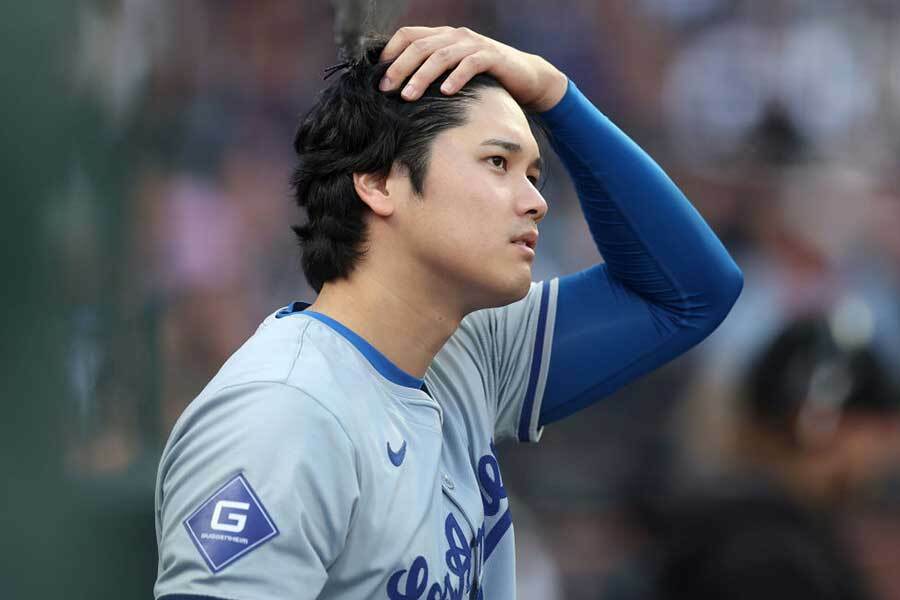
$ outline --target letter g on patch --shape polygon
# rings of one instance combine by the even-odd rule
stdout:
[[[232,521],[232,523],[225,523],[221,522],[221,514],[223,509],[236,509],[242,511],[246,511],[250,508],[250,504],[246,502],[240,502],[225,500],[220,500],[215,506],[210,524],[210,527],[215,530],[236,533],[242,532],[246,524],[247,517],[246,512],[232,512],[227,514],[226,518]]]
[[[183,523],[188,534],[204,560],[214,574],[279,534],[279,531],[257,495],[243,475],[239,474],[231,479],[204,501]]]

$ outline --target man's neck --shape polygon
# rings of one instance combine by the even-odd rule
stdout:
[[[384,280],[369,273],[356,271],[351,277],[326,283],[315,301],[309,309],[335,319],[371,344],[402,370],[417,378],[422,378],[435,356],[458,327],[463,315],[461,310],[449,306],[433,293],[429,294],[429,286],[406,285],[402,286],[387,285]]]

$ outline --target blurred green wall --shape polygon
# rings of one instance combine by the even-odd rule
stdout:
[[[152,515],[152,493],[121,492],[129,487],[117,479],[102,481],[73,477],[63,464],[71,397],[65,369],[72,330],[69,299],[61,281],[59,248],[48,225],[58,207],[73,160],[81,161],[98,191],[93,208],[104,226],[98,230],[100,251],[114,253],[121,244],[121,194],[114,193],[128,175],[128,160],[110,140],[90,106],[70,93],[77,4],[62,2],[6,3],[0,28],[3,93],[0,97],[3,181],[2,228],[3,398],[2,504],[0,521],[0,597],[6,599],[83,598],[149,598],[155,573],[155,543]],[[116,276],[101,270],[95,295],[115,294]],[[106,328],[115,328],[115,315],[99,310],[98,315]]]

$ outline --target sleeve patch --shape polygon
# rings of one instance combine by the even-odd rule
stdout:
[[[248,482],[241,473],[220,488],[183,522],[190,537],[212,572],[217,572],[279,534],[277,528]]]

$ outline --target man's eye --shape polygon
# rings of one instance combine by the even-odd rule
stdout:
[[[505,157],[499,156],[493,156],[489,158],[489,159],[494,166],[505,169],[506,165],[506,161]]]

